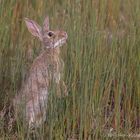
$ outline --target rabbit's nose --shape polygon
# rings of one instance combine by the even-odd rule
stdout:
[[[66,32],[62,32],[62,36],[64,36],[67,40],[68,36]]]

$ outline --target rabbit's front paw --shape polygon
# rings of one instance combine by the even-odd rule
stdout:
[[[63,96],[68,96],[68,92],[67,87],[64,81],[62,81],[62,84]]]

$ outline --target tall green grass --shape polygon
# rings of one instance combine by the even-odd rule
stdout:
[[[62,56],[65,63],[64,80],[65,78],[69,93],[68,97],[60,99],[50,95],[48,109],[47,121],[41,129],[37,130],[36,139],[74,139],[99,139],[104,138],[112,129],[114,134],[115,133],[123,134],[138,133],[140,129],[140,46],[140,0],[128,0],[124,1],[120,0],[107,0],[109,1],[101,0],[98,1],[94,0],[47,0],[49,1],[41,0],[26,0],[22,1],[18,0],[10,0],[12,1],[1,0],[0,3],[0,108],[2,109],[5,103],[10,101],[15,95],[24,79],[27,72],[30,67],[33,60],[39,53],[41,49],[41,44],[37,39],[32,37],[28,32],[25,26],[24,17],[28,17],[35,20],[41,24],[47,14],[50,18],[50,24],[52,28],[63,29],[68,33],[68,40],[67,44],[61,48]],[[18,139],[25,139],[25,135],[28,140],[30,136],[22,124],[17,127],[16,131]],[[12,138],[12,134],[5,132],[1,122],[0,131],[1,139],[8,139]]]

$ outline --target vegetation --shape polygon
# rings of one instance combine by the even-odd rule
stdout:
[[[46,123],[41,128],[36,130],[36,135],[37,139],[54,139],[58,140],[69,139],[86,139],[90,140],[95,139],[109,139],[108,134],[137,134],[140,130],[140,46],[140,0],[124,0],[126,1],[118,0],[49,0],[22,0],[1,0],[0,3],[0,109],[2,109],[5,104],[11,100],[19,89],[34,59],[39,53],[41,49],[41,44],[37,39],[32,37],[28,32],[25,26],[24,17],[28,17],[41,23],[46,15],[49,15],[52,28],[64,29],[68,34],[68,41],[66,45],[61,48],[62,55],[65,65],[64,78],[67,84],[69,93],[67,97],[59,99],[50,94],[48,108],[47,112],[48,112]],[[14,133],[6,131],[3,125],[3,121],[1,118],[0,125],[0,139],[15,139],[15,135],[19,139],[31,139],[31,136],[22,124],[18,122]]]

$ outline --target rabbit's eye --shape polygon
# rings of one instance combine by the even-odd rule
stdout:
[[[55,34],[52,32],[48,32],[48,36],[51,37]]]

